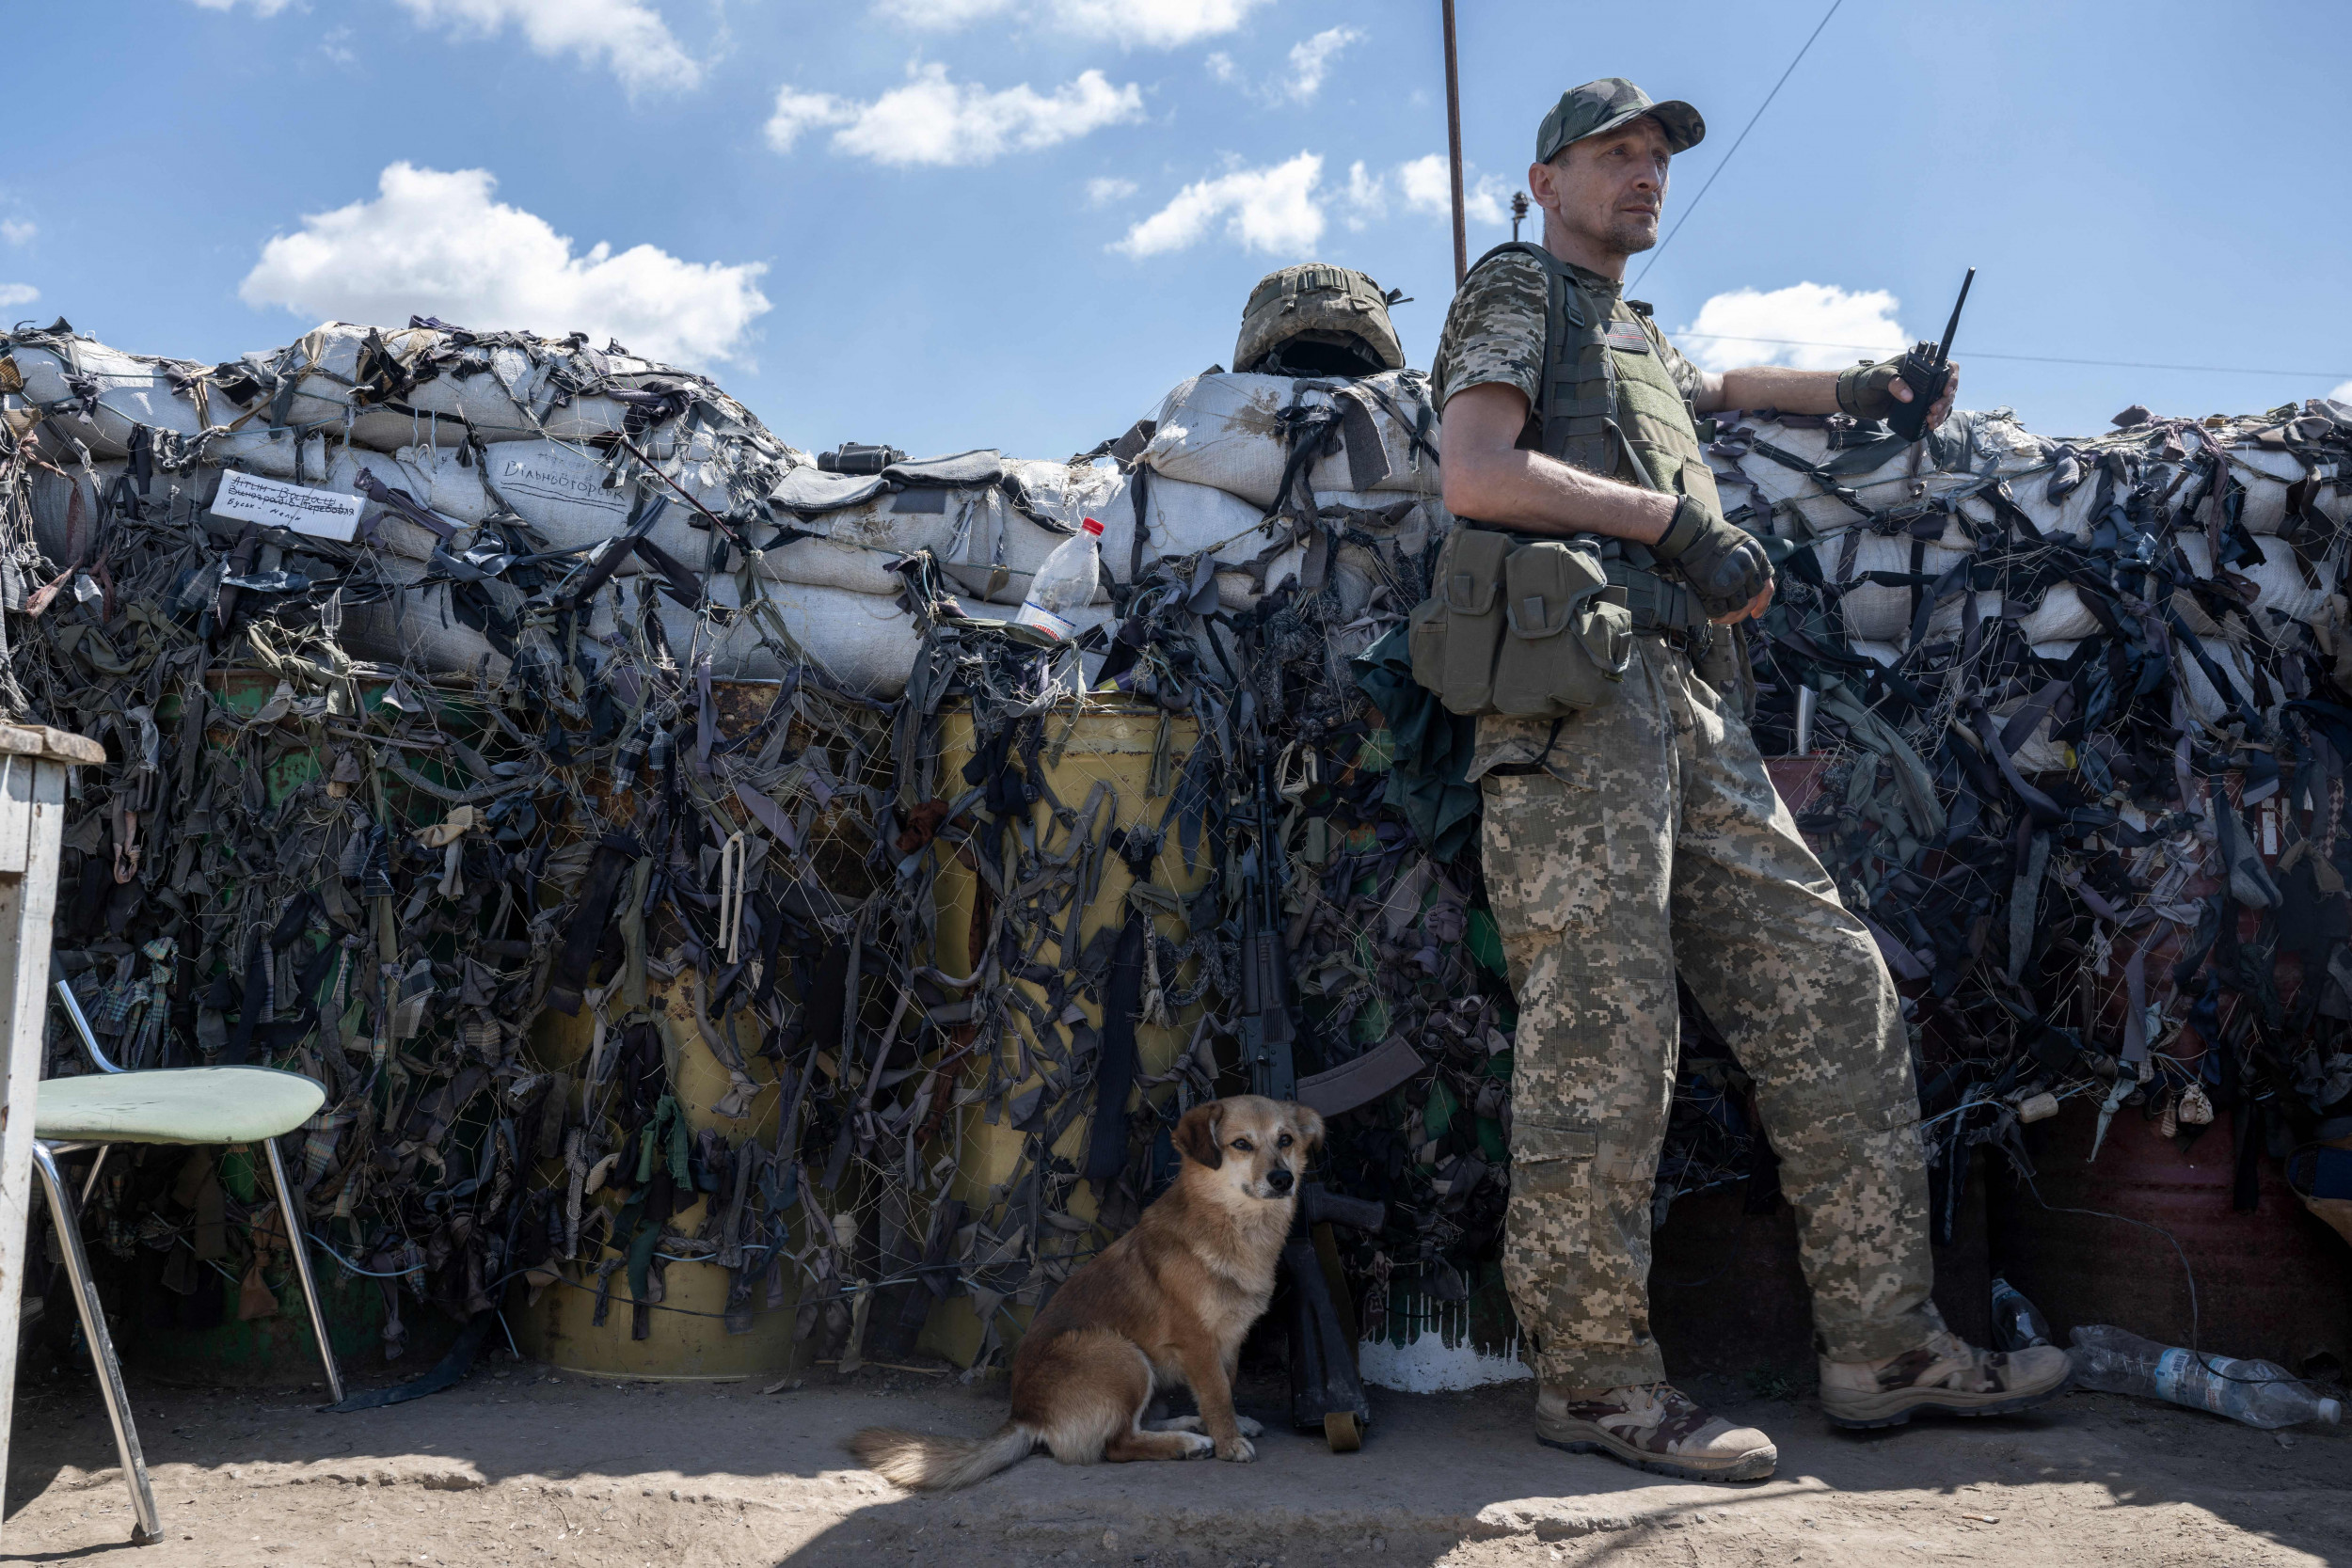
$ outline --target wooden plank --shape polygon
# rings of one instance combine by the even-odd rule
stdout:
[[[41,758],[61,762],[98,765],[107,760],[103,746],[98,741],[74,734],[44,726],[24,726],[0,724],[0,752]]]
[[[31,843],[32,801],[39,761],[15,754],[0,753],[0,875],[22,875],[28,867]]]
[[[43,1064],[51,940],[65,809],[67,764],[19,753],[9,772],[29,774],[26,865],[21,873],[0,875],[0,1021],[8,1026],[0,1079],[0,1488],[5,1486],[24,1277],[36,1093]]]

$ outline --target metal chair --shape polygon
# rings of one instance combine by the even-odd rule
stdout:
[[[229,1066],[126,1071],[107,1059],[70,987],[60,979],[56,988],[98,1073],[41,1082],[36,1100],[33,1162],[59,1235],[63,1259],[114,1432],[141,1540],[156,1538],[161,1527],[127,1395],[79,1232],[79,1203],[68,1189],[57,1163],[59,1157],[94,1148],[95,1158],[82,1183],[82,1200],[93,1190],[108,1150],[116,1144],[218,1145],[259,1144],[265,1151],[333,1402],[342,1401],[342,1385],[310,1267],[297,1203],[275,1140],[314,1117],[325,1102],[325,1089],[308,1077],[266,1068]]]

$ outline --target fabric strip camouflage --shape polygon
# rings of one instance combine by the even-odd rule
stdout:
[[[1537,1345],[1539,1376],[1559,1387],[1605,1387],[1657,1382],[1666,1375],[1647,1316],[1651,1202],[1678,1055],[1677,972],[1753,1077],[1798,1226],[1820,1350],[1836,1359],[1873,1359],[1904,1352],[1937,1330],[1912,1061],[1895,989],[1867,930],[1844,907],[1772,787],[1748,730],[1675,652],[1644,638],[1619,702],[1564,722],[1547,772],[1485,778],[1485,874],[1519,1007],[1514,1078],[1513,1180],[1502,1264],[1514,1308]]]

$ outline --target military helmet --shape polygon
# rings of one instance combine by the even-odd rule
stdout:
[[[1406,361],[1388,309],[1403,296],[1385,291],[1365,273],[1321,263],[1286,267],[1262,277],[1248,298],[1233,358],[1234,371],[1282,374],[1359,376],[1404,368]]]

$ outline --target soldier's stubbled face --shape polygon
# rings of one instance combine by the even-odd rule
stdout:
[[[1530,166],[1530,191],[1550,219],[1591,248],[1625,257],[1656,245],[1671,156],[1665,133],[1654,119],[1645,116],[1616,130],[1572,143],[1548,163]]]

